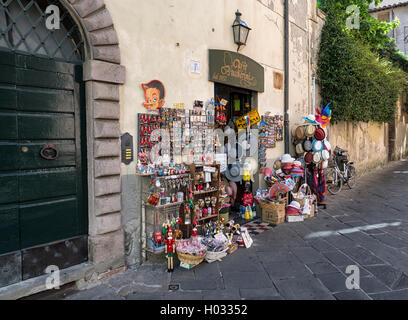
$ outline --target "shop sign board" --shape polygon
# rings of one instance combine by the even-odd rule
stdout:
[[[249,121],[251,126],[256,124],[260,122],[261,120],[261,119],[257,110],[258,109],[254,109],[247,114],[239,118],[235,121],[236,127],[237,125],[238,130],[245,129],[247,128],[247,119],[245,118],[249,117]]]
[[[264,92],[264,68],[258,63],[250,58],[236,52],[221,50],[215,50],[211,49],[209,52],[209,80],[215,82],[251,90],[258,92]]]

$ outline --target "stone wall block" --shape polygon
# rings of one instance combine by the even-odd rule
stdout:
[[[96,234],[100,234],[99,235],[108,233],[116,231],[121,229],[121,216],[120,212],[117,213],[109,214],[101,216],[96,217]]]
[[[95,120],[94,127],[94,132],[95,138],[119,138],[120,136],[120,125],[118,121],[102,120]]]
[[[106,157],[111,157],[120,156],[121,152],[120,148],[120,143],[119,139],[103,139],[99,140],[96,140],[94,146],[94,156],[95,158]]]
[[[124,235],[122,230],[119,230],[112,233],[109,233],[102,235],[89,236],[90,255],[90,259],[93,263],[97,263],[106,261],[118,256],[124,256]]]
[[[83,18],[105,7],[104,0],[82,0],[73,5],[79,15]]]
[[[115,101],[119,102],[119,87],[118,85],[99,82],[93,81],[92,84],[92,95],[93,99],[98,100],[104,100]]]
[[[95,198],[95,214],[98,216],[104,214],[121,211],[121,195],[119,194],[113,194],[111,195],[103,196]]]
[[[95,162],[95,176],[96,178],[105,176],[120,175],[120,162],[121,162],[119,157],[115,158],[110,158],[96,159]]]
[[[119,175],[117,176],[96,178],[95,181],[95,196],[100,196],[119,193],[121,192],[121,188],[120,177]]]
[[[98,81],[112,83],[122,84],[125,82],[126,74],[125,67],[117,64],[102,61],[94,60],[89,60],[84,63],[84,69],[83,73],[84,81]]]
[[[97,46],[93,47],[94,59],[120,64],[121,61],[120,52],[119,46],[115,45],[108,45],[104,46]]]
[[[104,45],[108,45],[119,44],[119,42],[116,31],[113,27],[97,30],[90,32],[89,36],[91,41],[94,46]]]
[[[104,101],[94,101],[94,105],[93,109],[94,113],[94,118],[97,119],[106,119],[119,120],[120,118],[120,109],[119,104],[118,102]]]
[[[99,11],[83,19],[85,27],[88,32],[109,27],[113,25],[113,22],[111,17],[109,13],[106,9]]]

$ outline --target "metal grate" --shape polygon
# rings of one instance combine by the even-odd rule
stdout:
[[[84,60],[84,45],[81,34],[78,27],[67,11],[58,0],[0,0],[0,50],[6,50],[41,57],[46,57],[54,60],[74,63],[78,63]],[[46,8],[51,5],[56,5],[60,11],[60,29],[47,29],[46,22],[50,15],[46,15]]]

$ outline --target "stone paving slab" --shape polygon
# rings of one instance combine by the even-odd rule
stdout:
[[[318,216],[301,223],[285,223],[253,237],[254,243],[250,249],[242,248],[222,261],[209,264],[205,262],[192,270],[185,270],[178,267],[170,275],[166,271],[166,266],[148,265],[138,266],[94,284],[94,287],[80,291],[73,290],[66,299],[118,299],[217,300],[230,300],[265,299],[269,300],[292,299],[328,299],[347,300],[388,299],[408,299],[408,203],[406,199],[408,192],[407,175],[397,174],[393,171],[408,171],[408,161],[392,162],[383,169],[375,170],[364,176],[359,178],[358,186],[351,191],[346,185],[340,194],[327,197],[327,210],[320,209]],[[346,285],[346,269],[348,265],[357,265],[360,269],[360,290],[347,290]],[[168,284],[176,284],[180,287],[175,291],[169,291]]]

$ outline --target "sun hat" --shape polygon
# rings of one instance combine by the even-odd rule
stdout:
[[[291,163],[296,159],[292,158],[290,154],[284,154],[281,158],[281,163],[283,164],[287,163]]]
[[[312,150],[315,152],[319,152],[323,150],[323,145],[322,141],[316,140],[314,140],[312,144]]]
[[[303,144],[303,148],[305,151],[306,152],[311,151],[312,149],[312,141],[308,139],[304,141]]]
[[[321,154],[320,152],[316,152],[317,153],[314,153],[313,157],[313,161],[316,165],[317,164],[321,162]]]
[[[313,161],[313,154],[312,152],[308,152],[304,157],[304,158],[306,164],[308,163],[312,163]]]
[[[292,207],[288,207],[286,210],[286,215],[300,215],[300,210],[295,209],[297,208]]]
[[[280,169],[282,166],[282,162],[280,160],[276,160],[273,165],[273,168],[276,170]]]
[[[331,146],[330,142],[326,139],[323,140],[324,147],[326,150],[331,151]]]
[[[296,138],[300,140],[302,140],[306,138],[305,133],[305,127],[303,126],[298,126],[296,129]]]
[[[322,150],[321,155],[323,161],[327,161],[330,157],[330,154],[328,150]]]
[[[305,135],[308,137],[313,137],[316,130],[315,126],[313,125],[308,125],[307,127],[306,125],[305,131]]]
[[[290,175],[293,177],[299,176],[303,177],[304,175],[304,170],[301,168],[297,167],[293,167],[291,170]]]
[[[300,163],[302,168],[304,168],[306,164],[304,158],[305,157],[300,157],[297,159],[297,163],[298,161]]]
[[[326,169],[328,166],[328,160],[324,160],[326,161],[323,161],[322,165],[323,169]]]
[[[225,173],[226,178],[230,181],[237,182],[242,181],[241,168],[239,164],[232,164],[230,165],[229,165]]]
[[[291,127],[291,135],[293,139],[296,135],[296,131],[297,127],[298,126],[294,125]]]
[[[293,167],[303,168],[302,167],[302,163],[300,161],[296,160],[293,162]]]
[[[296,146],[296,153],[300,155],[303,155],[305,151],[303,148],[303,144],[302,143],[298,143]]]
[[[292,163],[285,163],[282,168],[283,171],[289,171],[291,170],[293,166]]]
[[[305,123],[309,123],[317,125],[319,125],[319,124],[316,120],[316,119],[315,115],[311,114],[306,117],[303,117],[301,118],[305,120]]]
[[[300,210],[301,208],[300,203],[296,201],[292,201],[288,206],[289,207],[296,208],[294,209]]]
[[[315,139],[321,141],[325,139],[326,135],[325,131],[321,128],[319,128],[321,127],[317,128],[314,134]]]

